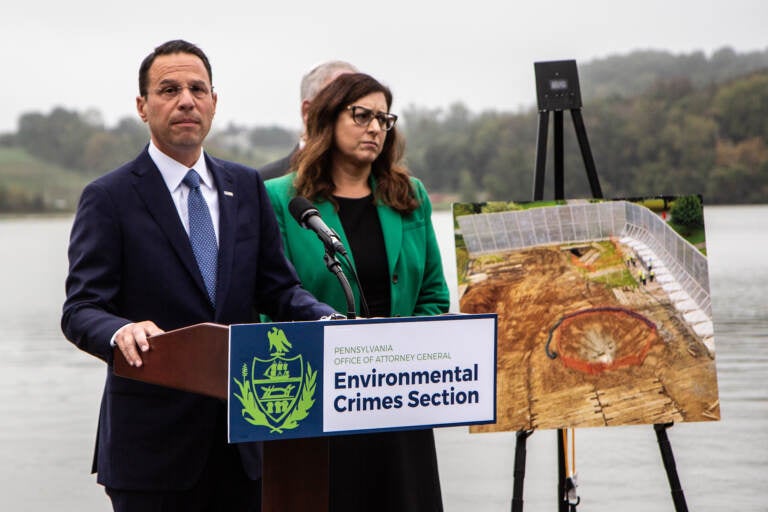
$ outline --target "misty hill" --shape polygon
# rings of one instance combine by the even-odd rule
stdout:
[[[602,190],[606,197],[624,197],[703,194],[706,203],[765,203],[768,191],[768,69],[729,80],[719,85],[696,87],[686,77],[655,81],[646,91],[626,99],[615,95],[585,101],[582,111]],[[532,196],[534,163],[536,159],[537,110],[524,113],[485,112],[476,116],[458,104],[443,112],[414,109],[405,112],[409,167],[414,174],[422,178],[431,192],[441,192],[465,201],[504,200],[529,200]],[[566,196],[571,197],[590,197],[590,190],[570,117],[567,112],[564,117]],[[552,192],[553,136],[549,135],[545,192]]]
[[[745,75],[757,70],[768,69],[768,49],[740,54],[728,47],[723,47],[708,57],[701,51],[685,54],[676,54],[660,50],[638,50],[625,55],[615,55],[582,63],[578,63],[582,94],[585,100],[608,97],[614,95],[625,98],[635,96],[645,91],[657,81],[673,81],[679,79],[687,79],[694,87],[701,87],[713,84],[719,84],[736,77]]]
[[[661,51],[639,51],[578,64],[584,103],[583,115],[605,197],[669,194],[703,194],[707,203],[760,203],[768,196],[768,51],[739,54],[724,48],[707,57],[700,53],[676,55]],[[424,109],[414,105],[402,112],[400,128],[407,139],[407,164],[413,174],[424,181],[431,193],[446,200],[530,200],[536,148],[537,109],[514,113],[495,111],[473,113],[459,102],[444,109]],[[93,112],[81,113],[58,106],[48,114],[30,112],[20,116],[18,132],[0,136],[0,211],[71,211],[83,183],[135,156],[147,142],[147,127],[131,116],[108,128]],[[211,154],[256,167],[289,153],[299,134],[280,127],[253,127],[231,124],[212,133],[205,146]],[[590,194],[570,119],[565,120],[566,192],[571,198]],[[551,139],[547,165],[552,162]]]

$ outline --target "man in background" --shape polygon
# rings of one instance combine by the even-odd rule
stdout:
[[[302,127],[302,134],[299,141],[290,154],[280,159],[267,164],[258,169],[259,172],[264,180],[284,175],[290,168],[290,161],[294,154],[303,147],[303,142],[306,131],[307,114],[310,103],[321,90],[341,74],[359,72],[356,68],[348,62],[337,60],[333,60],[319,64],[302,77],[300,88]]]
[[[261,456],[259,443],[227,444],[225,401],[119,377],[112,372],[113,357],[123,357],[133,366],[142,366],[142,354],[151,349],[148,337],[170,330],[204,322],[228,324],[254,322],[254,313],[264,312],[276,320],[312,320],[335,313],[333,309],[317,300],[303,288],[283,252],[279,229],[262,181],[255,169],[210,157],[201,148],[211,126],[217,104],[210,63],[200,47],[177,39],[160,45],[142,61],[139,72],[138,116],[149,126],[150,142],[136,159],[90,183],[82,193],[71,234],[62,329],[67,338],[81,349],[108,363],[92,470],[119,512],[191,512],[260,511]]]

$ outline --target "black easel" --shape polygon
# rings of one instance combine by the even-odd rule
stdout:
[[[538,105],[538,122],[536,163],[534,180],[533,201],[543,200],[549,113],[553,113],[555,199],[564,199],[564,163],[563,110],[570,110],[593,198],[603,198],[581,111],[582,104],[576,64],[575,60],[534,63],[536,78]]]
[[[593,198],[601,199],[603,196],[581,113],[582,103],[577,69],[575,60],[534,62],[536,79],[538,110],[537,150],[533,192],[533,201],[543,201],[549,113],[553,111],[554,123],[553,129],[554,143],[554,200],[564,200],[564,161],[563,110],[570,110],[582,157]],[[653,425],[670,486],[676,512],[688,512],[683,491],[678,477],[673,453],[666,432],[672,423]],[[513,497],[511,507],[511,512],[523,512],[523,482],[525,474],[526,446],[527,439],[534,431],[517,431],[514,470]],[[577,508],[569,503],[567,494],[568,488],[564,456],[563,429],[557,429],[558,460],[558,485],[557,490],[558,512],[568,512]]]

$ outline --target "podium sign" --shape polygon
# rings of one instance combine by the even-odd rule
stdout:
[[[229,381],[228,400],[229,442],[236,443],[447,426],[493,423],[496,419],[496,314],[421,317],[233,325],[229,331]]]

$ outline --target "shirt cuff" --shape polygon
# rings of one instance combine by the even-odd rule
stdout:
[[[346,319],[348,318],[344,315],[339,313],[334,313],[332,314],[323,316],[318,319],[320,320],[337,320]]]
[[[115,339],[117,334],[125,325],[129,325],[130,324],[126,324],[122,326],[116,331],[115,332],[110,339],[109,344],[110,342],[110,347],[114,347],[113,348],[116,346],[116,342]]]

